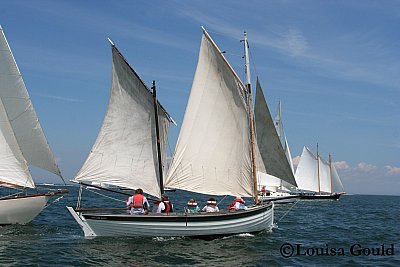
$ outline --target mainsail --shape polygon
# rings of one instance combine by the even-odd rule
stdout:
[[[255,107],[254,109],[257,141],[267,174],[274,176],[293,185],[297,185],[293,173],[293,172],[282,145],[273,121],[267,104],[260,84],[257,78]]]
[[[1,133],[0,142],[2,143],[0,152],[1,166],[0,182],[9,183],[25,187],[35,187],[29,172],[27,165],[33,165],[51,172],[61,177],[60,171],[57,165],[53,154],[47,142],[33,106],[21,75],[5,36],[1,27],[0,28],[0,98],[1,102],[0,107]]]
[[[98,136],[86,161],[76,176],[74,180],[102,183],[135,189],[142,188],[146,193],[160,197],[161,193],[159,184],[160,176],[158,169],[155,122],[154,98],[138,75],[130,66],[116,47],[112,44],[112,78],[109,102],[107,112]],[[158,118],[160,127],[161,151],[164,160],[165,156],[170,117],[159,104]]]
[[[218,195],[230,195],[253,196],[253,189],[252,170],[250,154],[251,150],[247,106],[244,97],[245,86],[224,57],[209,35],[203,31],[198,63],[186,111],[171,165],[166,180],[166,186],[200,193]]]

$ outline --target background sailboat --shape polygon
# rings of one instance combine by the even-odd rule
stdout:
[[[30,99],[20,72],[14,58],[1,26],[0,27],[0,143],[0,186],[10,187],[20,191],[15,194],[1,197],[0,200],[0,224],[24,224],[30,222],[45,206],[48,200],[52,195],[67,192],[65,191],[50,192],[31,195],[27,195],[27,189],[36,187],[28,168],[29,165],[33,165],[53,173],[61,177],[61,174],[54,157],[45,137]]]
[[[189,100],[174,156],[165,181],[165,186],[204,194],[254,196],[257,204],[257,192],[253,177],[251,133],[249,129],[249,106],[245,97],[246,87],[224,57],[204,28],[197,67]],[[107,182],[111,184],[132,188],[140,187],[151,195],[159,197],[164,186],[159,170],[159,163],[166,160],[157,161],[155,117],[154,110],[150,106],[154,99],[144,84],[113,44],[113,77],[108,111],[98,138],[87,160],[81,170],[75,178],[77,182],[88,181]],[[68,207],[69,211],[82,228],[86,236],[132,235],[137,236],[212,236],[258,232],[271,228],[273,219],[273,204],[256,205],[244,211],[194,214],[185,213],[136,215],[86,213],[90,210],[80,208],[79,203],[77,208]],[[121,138],[125,142],[131,142],[135,145],[115,145],[107,140],[110,138],[117,143]],[[168,123],[169,117],[165,110],[160,109],[160,113]],[[138,127],[145,129],[138,139],[135,132]],[[161,140],[166,140],[166,131],[160,131]],[[125,168],[118,169],[114,166],[121,166],[118,160],[125,162]],[[147,160],[142,160],[141,156],[145,151]],[[137,110],[141,112],[138,116],[131,117]],[[133,120],[127,124],[124,118]]]
[[[319,152],[316,156],[305,146],[301,155],[298,167],[297,167],[295,175],[299,190],[303,191],[300,198],[309,199],[338,199],[343,194],[344,188],[336,169],[330,158],[329,162],[326,161],[319,156]]]

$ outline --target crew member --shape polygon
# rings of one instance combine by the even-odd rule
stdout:
[[[129,198],[126,204],[129,212],[133,215],[134,214],[147,214],[149,209],[149,203],[147,199],[143,194],[143,190],[139,188],[135,191],[135,194]]]

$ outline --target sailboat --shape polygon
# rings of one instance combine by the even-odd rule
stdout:
[[[329,157],[329,163],[320,157],[317,144],[317,157],[312,153],[309,148],[305,146],[301,155],[298,167],[297,166],[295,177],[298,185],[298,189],[303,192],[299,195],[303,199],[339,199],[340,196],[344,194],[344,188],[339,176],[330,156]]]
[[[49,199],[56,194],[62,194],[68,192],[65,190],[51,191],[43,193],[28,194],[28,190],[36,187],[29,170],[28,166],[33,165],[53,173],[62,178],[60,171],[40,125],[20,72],[17,65],[3,31],[0,25],[0,145],[0,187],[6,187],[16,193],[0,196],[0,225],[13,224],[24,224],[28,223],[36,217],[45,207]]]
[[[258,174],[260,186],[264,187],[261,193],[262,199],[267,200],[272,200],[279,204],[279,202],[286,203],[290,199],[294,200],[297,196],[291,193],[289,187],[293,186],[297,186],[294,176],[293,167],[290,151],[286,137],[284,136],[283,127],[281,116],[281,107],[280,102],[278,112],[274,121],[272,118],[259,81],[257,81],[256,91],[255,112],[255,121],[258,147],[259,147],[261,156],[265,165],[265,171],[259,171]],[[283,184],[287,185],[284,188]]]
[[[144,215],[112,214],[103,212],[97,213],[93,209],[80,207],[80,194],[76,208],[66,207],[81,227],[86,237],[103,236],[168,236],[211,237],[245,233],[255,233],[270,229],[273,223],[274,203],[259,203],[257,193],[254,132],[252,128],[252,118],[249,68],[247,67],[247,85],[243,83],[204,28],[197,67],[183,122],[169,171],[164,180],[163,173],[168,127],[172,119],[156,99],[155,83],[152,93],[125,59],[112,42],[113,67],[110,99],[106,116],[95,144],[82,168],[73,180],[82,184],[86,181],[106,182],[115,185],[130,188],[141,188],[147,193],[160,199],[165,187],[206,194],[254,197],[255,204],[246,210],[231,212],[226,210],[216,213],[194,213],[176,212],[167,214],[151,213]],[[249,66],[247,37],[245,34],[244,44],[247,66]]]

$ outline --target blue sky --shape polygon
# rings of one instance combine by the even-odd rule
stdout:
[[[179,132],[196,65],[201,37],[201,24],[207,29],[238,73],[243,78],[242,45],[239,41],[244,30],[248,32],[252,64],[252,78],[259,76],[271,110],[275,114],[278,101],[282,100],[285,131],[294,157],[299,156],[305,144],[315,151],[318,141],[321,155],[326,158],[332,154],[347,192],[366,194],[400,194],[400,19],[400,1],[127,1],[2,1],[0,9],[0,22],[12,49],[48,140],[57,158],[64,177],[68,180],[73,178],[85,160],[101,126],[108,100],[111,74],[111,49],[106,37],[111,38],[125,57],[149,86],[154,78],[157,82],[159,99],[178,123],[178,127],[171,127],[170,148],[172,152]],[[40,182],[55,177],[33,168],[33,174]]]

